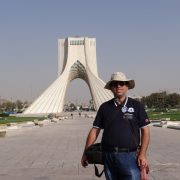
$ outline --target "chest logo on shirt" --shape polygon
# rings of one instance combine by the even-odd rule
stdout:
[[[128,107],[128,112],[133,113],[134,112],[134,108],[130,107],[129,109]]]
[[[125,107],[122,107],[121,111],[124,113],[127,112],[127,107],[123,106]]]

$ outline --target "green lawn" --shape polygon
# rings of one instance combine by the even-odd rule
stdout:
[[[148,115],[151,120],[154,120],[170,118],[171,119],[169,120],[180,121],[180,111],[168,112],[154,112],[150,111],[152,112],[148,112]],[[11,117],[6,117],[0,118],[0,124],[14,123],[12,122],[19,123],[29,121],[33,121],[35,119],[42,120],[45,118],[39,117],[40,118],[32,117],[17,117],[9,116]]]
[[[29,121],[33,121],[35,119],[42,120],[43,118],[28,117],[16,117],[10,116],[12,117],[6,117],[0,118],[0,124],[15,123],[19,123]]]
[[[148,114],[149,118],[153,120],[154,119],[163,119],[170,118],[170,120],[173,120],[180,121],[180,111],[176,111],[172,112],[148,112]]]

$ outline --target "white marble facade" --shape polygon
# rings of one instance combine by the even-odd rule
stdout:
[[[33,102],[22,114],[39,114],[60,113],[63,111],[64,101],[68,84],[73,80],[77,78],[83,79],[88,85],[94,104],[96,111],[102,103],[112,98],[113,97],[112,93],[108,90],[104,89],[105,83],[99,78],[97,69],[96,50],[96,38],[78,37],[69,37],[67,38],[58,40],[58,76],[56,80]]]

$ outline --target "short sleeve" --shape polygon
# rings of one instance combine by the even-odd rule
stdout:
[[[150,125],[150,121],[146,112],[143,105],[141,104],[140,103],[138,114],[138,124],[140,128],[147,126],[149,123]]]
[[[96,128],[104,129],[104,125],[103,110],[103,106],[101,105],[98,111],[94,121],[93,123],[93,127]]]

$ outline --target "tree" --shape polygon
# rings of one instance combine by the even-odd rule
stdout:
[[[29,103],[26,101],[22,102],[21,100],[17,100],[14,102],[10,101],[6,101],[0,104],[0,112],[3,113],[4,111],[15,112],[21,112],[26,108],[28,107]]]
[[[74,110],[72,111],[76,110],[76,106],[72,103],[70,105],[71,110]]]
[[[12,111],[14,107],[14,104],[12,102],[8,101],[7,101],[3,103],[2,104],[2,109],[5,111]]]
[[[16,100],[15,105],[16,103],[16,111],[18,111],[22,109],[23,107],[23,102],[20,100]]]
[[[171,93],[173,94],[169,94],[167,97],[168,108],[169,107],[175,107],[179,105],[180,103],[180,95],[176,93]]]
[[[180,95],[176,93],[169,94],[168,95],[166,91],[162,91],[164,92],[159,92],[153,93],[148,96],[146,96],[142,97],[141,101],[143,104],[149,108],[163,109],[168,108],[172,108],[178,106],[180,103]]]
[[[94,107],[94,103],[92,98],[90,101],[89,99],[89,106],[88,104],[89,108],[89,109],[94,110],[95,108]]]

